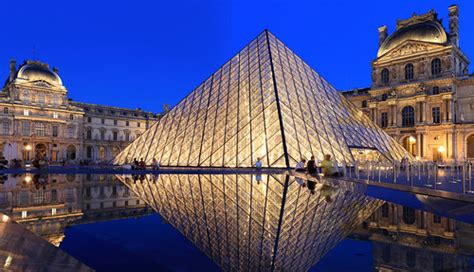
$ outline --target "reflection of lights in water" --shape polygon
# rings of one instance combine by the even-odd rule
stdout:
[[[4,215],[2,217],[2,222],[4,223],[8,222],[10,218],[8,217],[10,216]]]
[[[8,255],[8,256],[5,261],[4,268],[7,268],[11,265],[12,259],[11,255]]]
[[[31,180],[31,176],[27,175],[29,176],[25,176],[25,180],[24,178],[25,182],[29,183],[30,181],[31,183],[32,178]]]

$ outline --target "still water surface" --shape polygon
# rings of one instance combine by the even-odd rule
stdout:
[[[404,193],[347,182],[315,183],[284,174],[214,174],[110,175],[92,174],[3,175],[0,187],[0,205],[3,213],[88,266],[99,271],[185,271],[254,270],[371,271],[382,268],[427,271],[472,271],[474,246],[474,206],[470,203]]]

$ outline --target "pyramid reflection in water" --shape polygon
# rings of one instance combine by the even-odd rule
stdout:
[[[349,234],[378,208],[384,202],[364,196],[365,185],[342,183],[335,187],[317,185],[315,193],[311,194],[307,187],[302,187],[296,177],[282,174],[276,175],[239,175],[233,174],[205,175],[167,174],[158,176],[152,175],[133,176],[128,175],[118,176],[134,193],[141,198],[224,270],[240,270],[244,271],[271,270],[305,271],[312,267],[326,253]]]
[[[376,149],[390,159],[399,159],[407,153],[397,142],[379,128],[366,116],[340,94],[324,79],[292,51],[268,31],[264,31],[255,39],[181,101],[156,124],[130,145],[115,158],[115,163],[122,164],[135,158],[144,158],[149,165],[154,157],[161,165],[178,166],[249,167],[260,157],[264,167],[293,167],[297,160],[314,155],[321,160],[324,154],[332,154],[337,161],[354,162],[353,148],[361,148]]]

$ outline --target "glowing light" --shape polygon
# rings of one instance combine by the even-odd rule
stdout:
[[[409,140],[410,143],[415,143],[416,141],[416,139],[412,136],[410,136],[408,140]]]
[[[446,151],[445,147],[443,146],[439,146],[438,151],[438,152],[443,153]]]
[[[4,215],[2,217],[2,222],[4,223],[8,222],[10,218],[8,217],[10,216]]]
[[[25,176],[25,182],[29,183],[30,181],[31,183],[31,176]]]
[[[31,144],[30,146],[29,144],[25,146],[25,150],[30,151],[32,149]]]

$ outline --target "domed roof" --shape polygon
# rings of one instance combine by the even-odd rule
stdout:
[[[410,25],[399,29],[390,35],[381,45],[376,56],[379,57],[399,45],[408,40],[411,40],[425,42],[440,44],[444,44],[448,41],[446,32],[440,23],[436,21],[426,21],[421,23]]]
[[[48,83],[52,85],[62,85],[62,81],[58,75],[58,74],[50,70],[47,64],[42,63],[37,61],[27,61],[26,64],[22,65],[17,74],[17,78],[29,81],[29,82],[42,81]]]

